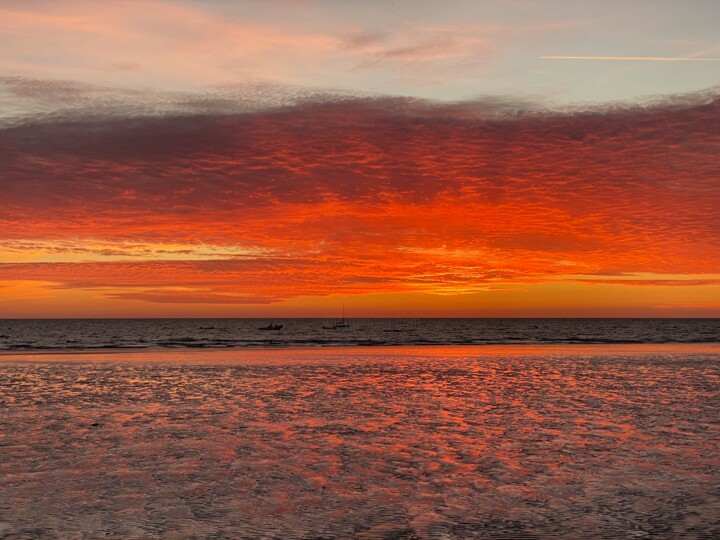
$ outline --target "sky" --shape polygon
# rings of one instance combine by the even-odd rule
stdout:
[[[349,316],[459,317],[720,317],[720,212],[720,1],[401,0],[222,0],[190,1],[0,0],[0,317],[336,317],[344,304]]]

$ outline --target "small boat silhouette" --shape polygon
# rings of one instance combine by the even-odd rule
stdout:
[[[323,329],[332,330],[345,328],[349,328],[351,326],[347,322],[345,315],[345,309],[343,303],[342,312],[342,320],[326,326],[322,326]]]
[[[284,325],[282,324],[269,324],[269,325],[262,327],[259,328],[259,330],[266,331],[276,331],[282,329]]]

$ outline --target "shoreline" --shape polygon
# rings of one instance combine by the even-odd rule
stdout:
[[[472,356],[489,357],[521,355],[526,356],[541,356],[546,354],[597,356],[665,354],[685,354],[716,355],[720,358],[720,342],[688,343],[671,343],[627,343],[567,344],[563,343],[523,344],[498,344],[446,345],[438,344],[416,345],[380,345],[374,346],[350,345],[311,347],[234,348],[135,348],[16,351],[0,351],[0,364],[9,361],[69,361],[73,362],[112,361],[121,358],[141,362],[177,362],[198,360],[205,365],[214,360],[220,363],[260,360],[294,362],[300,359],[325,359],[340,356],[353,358],[378,356],[387,357],[414,354],[421,356]],[[78,360],[69,360],[75,356],[79,356]],[[292,353],[293,357],[288,359],[288,353]]]

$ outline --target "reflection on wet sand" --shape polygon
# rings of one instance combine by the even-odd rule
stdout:
[[[101,357],[0,357],[0,538],[551,538],[709,538],[720,531],[720,449],[720,364],[717,352],[664,348],[455,348],[364,350],[239,352],[214,355],[113,355]]]

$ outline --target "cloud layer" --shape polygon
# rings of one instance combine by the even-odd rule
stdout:
[[[32,77],[67,77],[95,84],[106,81],[125,86],[187,89],[228,82],[269,81],[294,85],[335,86],[346,88],[369,88],[378,85],[409,88],[414,83],[431,84],[466,77],[467,70],[481,67],[493,54],[498,37],[504,33],[521,33],[525,27],[513,29],[506,25],[490,24],[446,25],[398,19],[389,8],[379,10],[385,20],[383,24],[374,24],[370,14],[358,17],[329,8],[291,3],[283,8],[276,2],[192,3],[169,0],[120,0],[104,3],[81,0],[34,1],[30,4],[12,0],[0,6],[0,45],[7,53],[0,61],[0,73]],[[300,7],[293,18],[286,7]]]
[[[489,290],[520,284],[562,281],[572,282],[705,285],[715,283],[720,257],[720,132],[720,98],[713,92],[662,100],[644,105],[555,112],[500,98],[446,105],[402,98],[319,94],[264,87],[265,102],[240,97],[245,89],[210,93],[138,96],[83,86],[15,79],[5,81],[5,95],[50,105],[31,118],[16,118],[0,130],[1,191],[0,220],[0,280],[53,282],[64,288],[100,288],[113,298],[143,299],[154,302],[259,303],[312,295],[406,292],[453,294]]]

